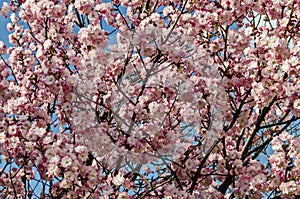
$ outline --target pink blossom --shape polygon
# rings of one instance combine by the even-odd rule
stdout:
[[[8,198],[39,197],[37,192],[41,192],[40,197],[71,198],[189,198],[251,198],[274,197],[273,193],[283,198],[299,197],[299,139],[296,132],[300,114],[299,82],[299,4],[292,0],[278,1],[240,1],[236,0],[218,1],[182,1],[176,0],[140,1],[116,0],[112,1],[92,0],[76,0],[48,1],[21,0],[3,4],[2,15],[10,18],[8,42],[0,42],[0,105],[0,146],[3,170],[0,177],[1,197]],[[32,185],[46,189],[37,190]]]
[[[9,4],[7,2],[3,2],[1,10],[2,15],[3,15],[6,19],[10,10]]]
[[[122,174],[119,173],[119,174],[115,176],[112,180],[112,181],[115,185],[119,186],[123,184],[125,179],[124,178],[122,175]]]
[[[5,54],[6,52],[6,46],[3,41],[0,41],[0,54]]]

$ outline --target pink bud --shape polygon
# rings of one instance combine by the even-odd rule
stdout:
[[[6,46],[3,41],[0,41],[0,54],[5,54],[6,52]]]
[[[1,10],[2,14],[6,19],[9,12],[10,8],[7,2],[3,2]]]

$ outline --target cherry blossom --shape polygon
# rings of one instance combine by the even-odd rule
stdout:
[[[0,118],[0,145],[1,157],[0,198],[265,198],[298,198],[300,194],[300,156],[298,124],[300,119],[299,78],[299,19],[300,7],[298,1],[232,0],[221,1],[161,0],[134,1],[122,0],[107,1],[95,0],[39,0],[4,1],[1,10],[2,16],[9,19],[7,26],[9,42],[0,41]]]
[[[2,15],[3,15],[6,19],[10,10],[9,4],[7,2],[3,2],[1,10]]]

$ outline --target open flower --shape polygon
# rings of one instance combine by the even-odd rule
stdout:
[[[300,110],[300,99],[296,99],[298,100],[295,100],[293,105],[294,109]]]
[[[72,159],[69,157],[68,156],[64,157],[61,161],[61,165],[66,168],[70,166],[72,163]]]
[[[54,83],[55,79],[56,78],[52,75],[47,75],[49,76],[46,76],[44,80],[45,84],[50,85],[52,85]]]
[[[125,179],[120,173],[114,177],[112,181],[113,183],[114,184],[118,186],[122,185],[124,182]]]

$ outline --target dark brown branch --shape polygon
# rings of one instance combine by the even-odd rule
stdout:
[[[245,160],[246,157],[250,147],[256,134],[260,129],[260,126],[264,119],[267,114],[277,99],[277,96],[275,96],[267,107],[264,107],[261,114],[258,117],[255,126],[253,130],[250,134],[242,150],[242,160]]]
[[[192,183],[189,189],[189,192],[192,194],[197,183],[198,179],[201,175],[201,171],[206,161],[213,150],[218,144],[222,139],[218,139],[209,150],[203,158],[197,169],[197,171],[196,171],[194,176],[192,180]]]

